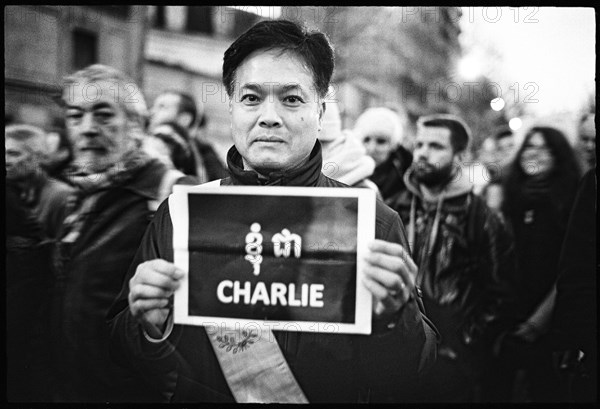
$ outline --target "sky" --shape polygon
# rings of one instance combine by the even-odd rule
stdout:
[[[463,15],[460,22],[462,31],[461,40],[465,52],[460,71],[466,77],[480,71],[498,83],[508,106],[512,101],[524,104],[529,112],[540,115],[579,110],[595,91],[595,16],[593,8],[539,7],[463,7]]]
[[[507,109],[516,103],[520,103],[528,113],[535,115],[551,115],[557,112],[578,112],[586,103],[595,90],[595,16],[593,8],[543,7],[462,7],[463,14],[460,20],[462,33],[461,38],[464,54],[456,70],[466,83],[478,74],[485,74],[497,85],[495,92],[505,100]],[[272,18],[280,17],[281,8],[276,6],[237,6],[237,8]]]

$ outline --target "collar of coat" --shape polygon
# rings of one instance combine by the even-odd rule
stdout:
[[[412,168],[409,168],[404,175],[404,181],[409,191],[414,195],[427,202],[438,202],[438,201],[466,195],[472,191],[472,185],[469,181],[469,176],[467,168],[460,167],[447,185],[443,189],[440,193],[433,197],[426,196],[414,176],[414,172]]]
[[[256,185],[279,186],[316,186],[321,173],[322,161],[321,143],[317,140],[307,162],[299,168],[289,171],[274,171],[260,178],[257,172],[244,169],[241,155],[233,145],[227,155],[227,162],[231,179],[234,185]]]

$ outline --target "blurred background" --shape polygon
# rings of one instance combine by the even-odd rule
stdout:
[[[405,118],[406,131],[411,136],[416,118],[426,113],[449,112],[461,115],[472,128],[474,136],[471,152],[476,152],[485,138],[497,127],[506,124],[516,131],[540,122],[551,123],[563,130],[573,142],[575,135],[575,124],[581,113],[595,110],[595,11],[591,8],[513,7],[393,7],[153,6],[8,6],[4,8],[5,81],[5,123],[24,122],[47,128],[60,122],[62,114],[53,99],[59,91],[63,75],[97,62],[113,66],[126,72],[139,84],[149,106],[159,93],[169,87],[193,92],[197,102],[202,102],[208,122],[204,133],[223,160],[231,144],[226,94],[221,83],[222,54],[236,37],[261,19],[284,18],[302,22],[327,33],[335,46],[336,64],[333,99],[339,102],[344,127],[351,128],[359,115],[368,107],[386,105]]]

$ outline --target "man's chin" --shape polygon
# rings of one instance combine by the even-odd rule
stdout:
[[[436,186],[441,184],[448,180],[449,175],[441,173],[437,171],[427,171],[423,170],[421,171],[415,170],[414,175],[415,173],[415,178],[417,182],[428,187]]]

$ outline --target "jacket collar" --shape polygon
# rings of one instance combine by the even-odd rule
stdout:
[[[275,171],[268,174],[266,179],[259,176],[257,172],[244,169],[241,155],[233,145],[227,155],[227,162],[231,179],[234,185],[258,185],[281,186],[316,186],[321,173],[322,161],[321,143],[317,140],[307,162],[299,168],[289,171]]]
[[[460,166],[458,172],[436,197],[425,197],[419,183],[415,179],[412,168],[409,168],[404,175],[404,181],[408,190],[416,196],[428,202],[437,202],[441,195],[444,199],[448,199],[465,195],[472,191],[472,185],[469,181],[468,170]]]

